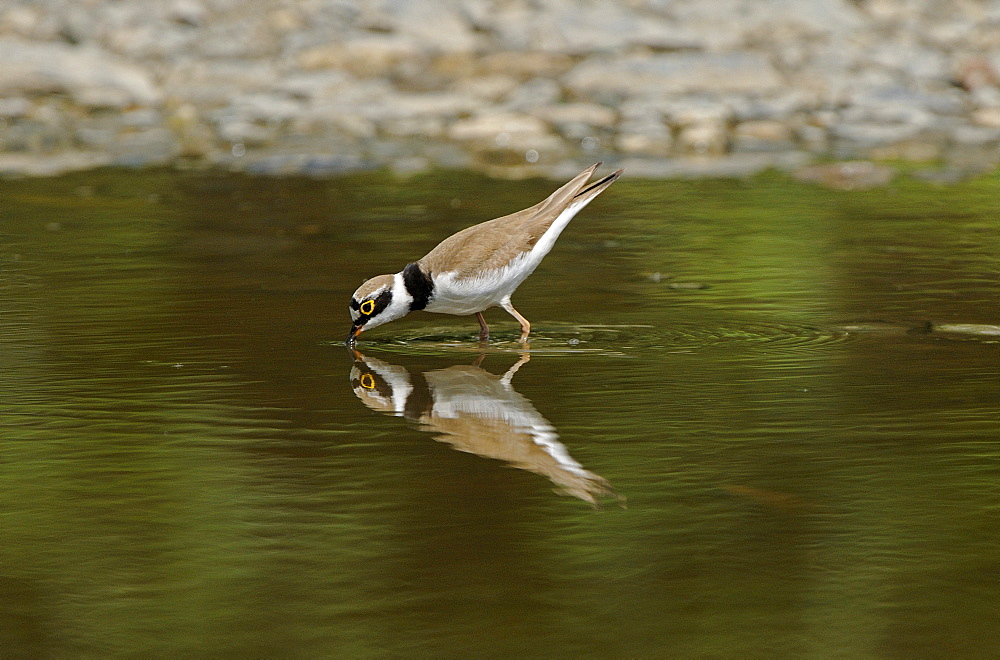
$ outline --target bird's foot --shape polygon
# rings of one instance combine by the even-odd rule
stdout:
[[[479,323],[481,330],[479,336],[479,340],[481,343],[486,342],[489,338],[489,329],[487,324],[481,312],[477,312],[475,315]]]

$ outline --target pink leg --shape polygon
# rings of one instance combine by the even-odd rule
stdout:
[[[509,298],[505,298],[501,303],[501,306],[516,319],[517,319],[521,327],[522,333],[519,341],[523,344],[527,342],[530,331],[530,322],[522,316],[513,306]]]
[[[479,337],[480,341],[485,341],[489,339],[489,329],[481,312],[477,312],[476,317],[481,327],[481,331]]]

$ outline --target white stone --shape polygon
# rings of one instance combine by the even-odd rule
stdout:
[[[620,151],[627,154],[636,155],[665,156],[670,153],[673,145],[673,138],[671,132],[661,123],[650,123],[628,122],[621,126],[615,140],[615,147]]]
[[[535,110],[534,115],[545,121],[555,125],[578,124],[601,128],[610,128],[616,123],[617,113],[609,107],[591,103],[565,103],[541,107]]]
[[[733,132],[731,145],[733,150],[739,152],[777,152],[790,150],[794,147],[792,130],[786,123],[773,120],[755,120],[739,123]]]
[[[783,122],[771,120],[755,120],[740,123],[735,130],[735,135],[739,137],[771,142],[788,141],[791,137],[791,132],[788,126]]]
[[[20,97],[12,97],[8,98],[0,98],[0,118],[5,119],[13,119],[27,116],[32,112],[34,105],[27,99]]]
[[[458,4],[444,1],[424,2],[413,0],[403,0],[391,3],[383,18],[386,28],[412,39],[431,51],[444,52],[472,52],[480,45],[480,36],[475,32]]]
[[[173,0],[169,8],[169,15],[172,20],[192,26],[202,25],[208,13],[204,6],[197,0]]]
[[[972,120],[977,125],[989,128],[1000,128],[1000,107],[990,107],[986,108],[979,108],[972,113]]]
[[[163,85],[166,97],[201,106],[227,105],[233,98],[242,94],[267,91],[275,87],[280,79],[279,73],[273,64],[268,62],[258,62],[199,60],[179,64],[171,69],[166,76]]]
[[[608,61],[588,59],[573,69],[566,78],[567,87],[579,95],[601,95],[618,97],[654,93],[661,95],[674,95],[705,92],[717,93],[732,92],[763,94],[778,91],[783,83],[781,75],[776,71],[764,54],[745,52],[744,53],[702,54],[683,53],[648,56],[630,56]]]
[[[298,101],[281,94],[267,93],[253,93],[243,95],[234,99],[227,111],[250,121],[261,121],[274,123],[288,121],[301,115],[302,103]]]
[[[498,113],[494,114],[484,114],[454,122],[448,129],[448,136],[452,139],[462,141],[476,141],[491,140],[495,141],[499,138],[498,146],[504,146],[502,136],[507,135],[509,140],[514,137],[544,136],[549,134],[548,128],[544,122],[537,118],[529,115],[510,113]]]
[[[887,145],[913,138],[920,132],[922,127],[912,124],[858,123],[842,123],[831,126],[831,133],[834,138],[847,141],[861,147],[870,147]]]
[[[129,105],[150,105],[160,102],[161,93],[149,75],[143,70],[94,47],[77,47],[56,43],[37,43],[14,38],[0,38],[0,95],[9,96],[22,92],[28,94],[65,93],[82,105],[121,107]]]
[[[451,91],[456,94],[463,95],[486,101],[495,102],[509,94],[518,87],[519,83],[515,77],[503,74],[493,74],[495,75],[475,76],[459,80],[451,86]]]
[[[546,78],[536,77],[516,87],[507,97],[502,104],[505,110],[517,112],[532,112],[538,108],[559,102],[562,92],[560,85],[556,82]]]
[[[406,63],[419,63],[421,67],[426,66],[427,56],[419,43],[408,37],[396,35],[367,35],[312,48],[304,51],[297,56],[299,66],[306,70],[316,70],[329,69],[346,71],[362,77],[376,77],[388,75]]]
[[[55,154],[36,155],[24,153],[0,153],[0,174],[14,174],[36,176],[55,176],[73,171],[91,169],[110,164],[111,156],[102,152],[65,151]]]
[[[720,155],[726,151],[728,143],[727,128],[725,124],[721,122],[705,121],[707,122],[694,123],[683,127],[680,131],[677,138],[677,147],[683,152],[702,155]]]
[[[732,111],[726,103],[696,99],[679,99],[665,102],[661,107],[664,115],[670,123],[681,127],[695,124],[716,123],[724,123],[730,120],[732,116]]]

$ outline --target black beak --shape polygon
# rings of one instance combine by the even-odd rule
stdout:
[[[352,347],[355,343],[356,338],[362,330],[363,326],[358,324],[354,324],[345,342],[345,345]]]

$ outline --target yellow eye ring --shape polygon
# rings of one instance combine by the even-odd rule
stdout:
[[[366,315],[370,315],[374,312],[375,304],[373,300],[367,300],[361,304],[359,309],[362,313]]]
[[[374,377],[370,374],[363,374],[360,378],[360,384],[363,388],[371,390],[375,388],[376,384]]]

